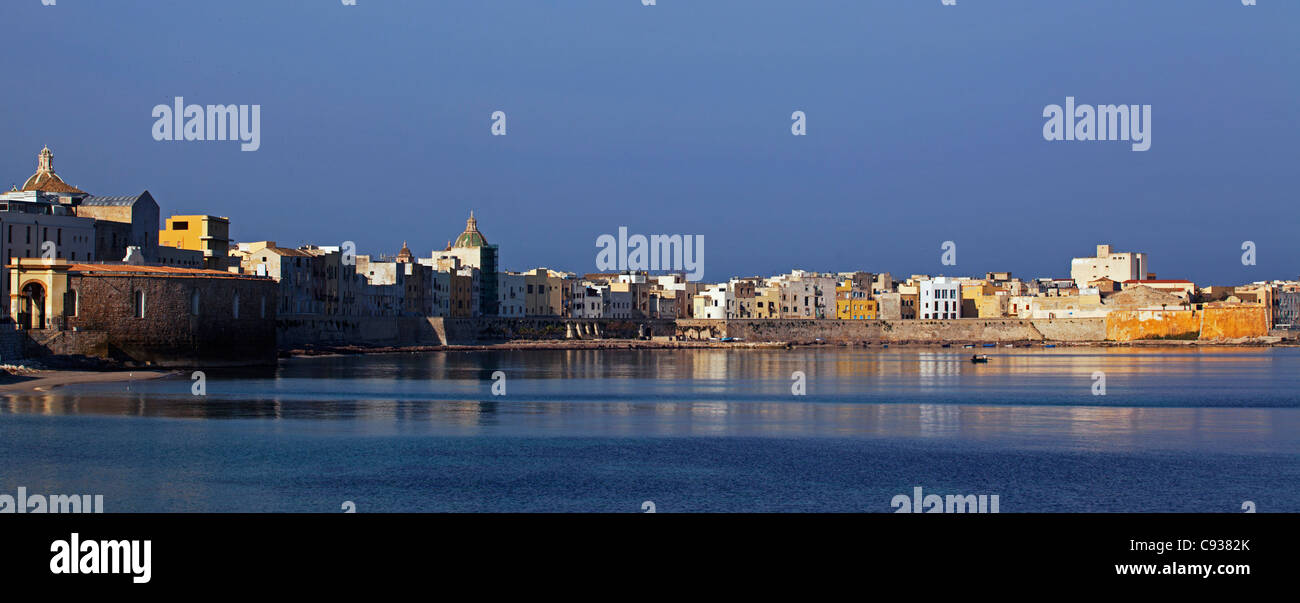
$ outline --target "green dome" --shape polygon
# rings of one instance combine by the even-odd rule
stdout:
[[[478,229],[476,220],[472,212],[467,221],[467,226],[465,231],[455,240],[454,247],[464,248],[481,247],[489,246],[487,240]]]

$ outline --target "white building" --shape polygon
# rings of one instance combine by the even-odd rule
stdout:
[[[605,285],[592,285],[579,282],[574,282],[573,287],[573,294],[570,309],[571,316],[577,318],[601,318],[605,316],[606,306],[609,299],[609,287]],[[629,300],[631,292],[623,292]]]
[[[0,195],[0,254],[3,254],[4,267],[0,269],[0,297],[8,301],[10,276],[7,267],[16,258],[46,258],[88,262],[107,260],[120,262],[122,258],[95,258],[95,219],[74,216],[69,209],[58,201],[58,195],[34,191],[13,191]]]
[[[498,315],[504,317],[517,317],[521,318],[525,316],[525,278],[522,274],[503,272],[497,273]]]
[[[937,277],[932,279],[919,281],[919,306],[916,318],[923,320],[942,319],[956,319],[961,318],[961,281],[945,277]]]
[[[697,295],[693,297],[695,306],[694,319],[728,319],[728,309],[734,301],[731,288],[726,283],[707,286]]]
[[[1104,277],[1120,283],[1132,280],[1146,279],[1148,274],[1147,254],[1143,253],[1123,252],[1113,252],[1110,245],[1097,245],[1095,258],[1073,258],[1071,264],[1071,278],[1079,288],[1086,287],[1092,282]]]

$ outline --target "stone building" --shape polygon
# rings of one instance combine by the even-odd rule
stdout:
[[[156,262],[158,255],[158,244],[157,237],[159,217],[159,206],[147,190],[137,195],[111,196],[88,196],[73,203],[72,207],[77,216],[95,219],[96,242],[95,257],[105,261],[120,261],[125,255],[127,247],[139,247],[146,262]]]
[[[75,263],[70,260],[16,259],[10,271],[10,316],[46,353],[100,356],[134,364],[168,366],[207,366],[274,363],[276,358],[276,283],[271,279],[200,269],[142,265]]]

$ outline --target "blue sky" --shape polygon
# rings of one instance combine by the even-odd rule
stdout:
[[[1300,275],[1295,104],[1300,93],[1300,2],[1263,0],[1249,8],[1234,0],[1041,2],[1028,0],[858,0],[854,1],[662,0],[648,8],[636,0],[360,0],[352,7],[335,0],[185,2],[58,0],[7,0],[0,8],[6,31],[0,162],[6,186],[30,176],[42,144],[54,149],[59,175],[95,195],[151,191],[166,213],[229,215],[236,240],[274,239],[283,245],[356,241],[361,252],[395,252],[405,240],[421,256],[457,236],[471,208],[510,270],[542,265],[581,272],[595,270],[596,238],[626,225],[632,233],[705,235],[705,279],[806,269],[975,274],[1002,269],[1026,276],[1068,276],[1070,256],[1090,254],[1096,242],[1148,253],[1157,276],[1226,284]],[[261,149],[245,153],[233,142],[157,142],[151,136],[151,109],[178,96],[199,104],[261,104]],[[1152,147],[1140,153],[1121,142],[1048,142],[1042,138],[1043,106],[1063,103],[1067,95],[1084,104],[1152,104]],[[1258,265],[1242,266],[1240,246],[1247,239],[1258,245]],[[941,243],[957,242],[957,266],[940,266]],[[809,135],[792,137],[790,114],[805,111]],[[490,114],[507,113],[508,136],[492,137]]]

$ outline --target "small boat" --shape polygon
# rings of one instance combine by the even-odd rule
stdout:
[[[986,343],[982,345],[984,346],[983,347],[989,348],[990,347],[996,347],[997,344],[993,343]]]
[[[1047,348],[1054,348],[1057,346],[1054,344],[1045,344],[1044,347]]]
[[[970,360],[973,363],[988,363],[989,359],[988,355],[973,355]]]
[[[951,346],[951,344],[949,343],[945,343],[940,346],[943,348],[950,348]]]
[[[974,347],[974,345],[972,344],[966,344],[962,346],[964,347],[963,348],[969,349]]]

